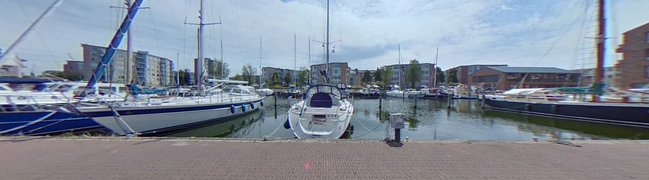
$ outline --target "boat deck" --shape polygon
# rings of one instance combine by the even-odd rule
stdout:
[[[391,147],[377,140],[337,140],[333,141],[315,140],[277,140],[267,141],[220,139],[165,138],[81,137],[0,137],[0,179],[287,179],[361,179],[554,179],[649,179],[649,172],[646,167],[649,160],[649,141],[575,141],[558,143],[545,141],[486,141],[480,142],[458,141],[408,141],[401,147]]]

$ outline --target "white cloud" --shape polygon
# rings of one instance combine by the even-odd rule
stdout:
[[[592,10],[585,16],[581,14],[587,1],[516,1],[502,0],[480,1],[469,0],[409,1],[376,0],[358,1],[347,1],[333,0],[330,11],[331,41],[342,40],[334,45],[337,53],[332,54],[332,61],[348,61],[353,69],[374,69],[379,66],[397,63],[398,54],[396,46],[400,44],[404,61],[416,58],[423,62],[434,62],[435,48],[440,47],[440,66],[445,69],[464,64],[509,64],[513,66],[552,66],[569,69],[574,67],[584,52],[577,52],[588,45],[593,23]],[[317,41],[324,41],[325,17],[324,2],[314,0],[276,1],[205,1],[205,22],[216,22],[222,20],[224,24],[205,27],[205,56],[210,57],[220,57],[219,47],[221,28],[223,32],[224,56],[234,74],[240,71],[242,65],[247,64],[259,67],[259,37],[263,36],[263,66],[293,68],[293,34],[297,35],[297,67],[308,65],[308,36]],[[80,43],[85,43],[106,46],[121,19],[119,10],[107,7],[120,4],[122,0],[104,1],[67,0],[28,37],[17,51],[21,57],[32,61],[37,71],[61,68],[69,53],[77,60],[82,59]],[[191,68],[193,58],[196,54],[196,26],[186,25],[184,21],[198,23],[198,2],[190,0],[159,0],[146,1],[142,4],[151,8],[140,10],[133,24],[133,49],[148,51],[153,54],[173,59],[180,58],[179,68]],[[0,47],[5,49],[52,1],[25,0],[4,2],[0,12],[0,20]],[[615,14],[612,18],[613,36],[649,21],[649,12],[643,9],[649,2],[624,0],[611,3]],[[323,63],[321,43],[311,41],[312,63]],[[594,2],[587,2],[591,7]]]

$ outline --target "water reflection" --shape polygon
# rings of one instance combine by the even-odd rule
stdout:
[[[405,113],[406,128],[401,130],[401,136],[413,139],[431,139],[450,140],[454,139],[469,140],[530,140],[536,137],[542,139],[649,139],[649,130],[644,129],[574,121],[532,116],[488,110],[483,110],[479,100],[438,100],[418,99],[416,108],[414,99],[388,98],[382,100],[374,99],[353,99],[355,111],[350,125],[355,127],[351,139],[382,139],[393,133],[393,129],[388,129],[387,117],[392,113]],[[277,138],[281,139],[294,138],[292,131],[283,127],[291,102],[296,101],[282,98],[275,98],[271,96],[264,100],[265,106],[256,112],[224,122],[173,134],[168,136],[196,136],[246,138]],[[381,107],[378,102],[382,102]]]

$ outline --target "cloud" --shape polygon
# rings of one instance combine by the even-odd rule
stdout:
[[[434,62],[436,48],[440,49],[439,64],[444,69],[467,64],[509,64],[513,66],[554,66],[568,69],[578,66],[579,61],[589,59],[582,50],[592,45],[589,32],[593,31],[592,2],[551,0],[547,1],[520,1],[498,0],[485,1],[463,0],[424,0],[402,1],[380,0],[344,1],[333,0],[330,9],[330,40],[339,42],[334,44],[336,52],[331,55],[334,61],[347,61],[352,68],[365,69],[375,69],[380,66],[398,63],[399,55],[397,45],[401,45],[401,56],[403,60],[417,59],[421,62]],[[325,5],[323,1],[307,0],[269,1],[205,1],[204,6],[204,22],[223,22],[219,25],[204,26],[205,57],[220,57],[221,41],[223,42],[223,56],[235,75],[244,64],[290,68],[325,62],[321,42],[325,40]],[[31,33],[17,51],[21,57],[35,63],[37,72],[52,69],[60,69],[69,54],[76,60],[82,59],[80,43],[106,46],[124,14],[118,9],[108,7],[122,4],[122,0],[98,1],[70,0],[65,2]],[[179,68],[192,68],[196,53],[196,36],[197,26],[184,24],[198,22],[198,2],[190,0],[159,0],[143,2],[143,6],[151,8],[140,10],[132,25],[133,49],[147,51],[152,54],[173,59]],[[0,46],[4,49],[52,2],[39,0],[6,1],[0,9],[0,17]],[[610,18],[613,36],[649,21],[649,11],[642,10],[649,2],[641,1],[615,1],[610,3],[614,16]],[[614,49],[616,42],[610,42],[609,49]],[[311,45],[311,63],[309,59],[308,46]],[[263,40],[260,60],[260,36]],[[587,14],[583,14],[584,7],[589,7]],[[294,52],[296,56],[295,65],[293,57]]]

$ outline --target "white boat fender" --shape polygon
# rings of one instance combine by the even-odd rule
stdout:
[[[230,108],[232,114],[234,114],[236,110],[234,105],[231,105]]]

